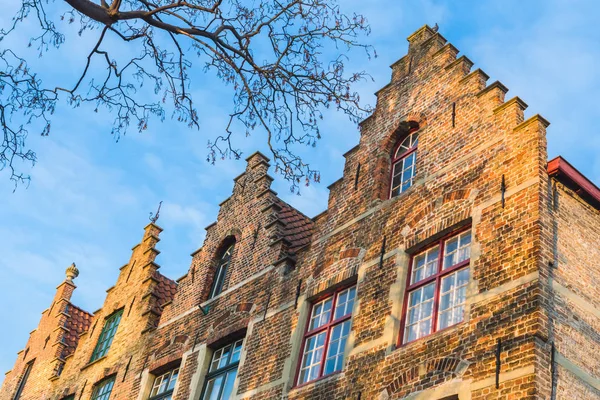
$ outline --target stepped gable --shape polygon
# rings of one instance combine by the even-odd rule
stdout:
[[[283,237],[291,243],[288,249],[290,254],[295,254],[300,249],[310,243],[310,239],[314,229],[314,222],[309,218],[290,205],[278,198],[277,204],[281,207],[281,209],[278,214],[279,219],[284,223]]]
[[[93,317],[92,314],[70,303],[67,305],[67,313],[69,316],[65,322],[65,328],[68,330],[64,339],[67,346],[63,353],[65,357],[73,354],[77,346],[80,335],[89,329]]]

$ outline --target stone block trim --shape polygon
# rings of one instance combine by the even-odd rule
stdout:
[[[85,264],[69,266],[49,308],[44,312],[0,389],[0,398],[13,398],[29,362],[33,364],[21,400],[58,399],[74,393],[77,399],[89,399],[95,385],[108,376],[116,377],[111,399],[147,400],[155,376],[178,364],[180,371],[173,398],[200,400],[216,349],[243,338],[231,399],[265,400],[355,399],[371,400],[600,399],[600,298],[598,262],[600,258],[600,189],[561,157],[547,162],[546,119],[538,115],[525,119],[526,102],[515,96],[506,100],[507,87],[491,78],[433,28],[424,26],[408,37],[408,53],[391,66],[391,81],[377,92],[377,106],[373,114],[360,123],[360,142],[345,153],[343,175],[329,186],[328,208],[312,219],[278,197],[272,186],[269,158],[258,152],[248,156],[245,170],[234,179],[231,195],[223,201],[201,247],[192,253],[189,270],[175,282],[159,272],[161,227],[149,223],[99,310],[91,314],[70,303],[77,275],[85,272]],[[444,238],[468,228],[472,230],[467,259],[445,272],[465,272],[464,292],[455,292],[454,275],[439,273],[415,284],[409,274],[418,253],[437,242],[450,255],[453,246]],[[456,323],[444,329],[425,330],[422,338],[407,342],[402,339],[408,315],[432,316],[425,301],[419,315],[410,294],[430,286],[439,300],[432,302],[441,312],[444,299],[456,298]],[[390,199],[391,156],[398,142],[417,128],[419,135],[412,186]],[[356,289],[350,313],[328,323],[325,336],[310,326],[313,306],[331,296],[331,313],[345,301],[334,292],[354,284]],[[314,363],[336,365],[331,374],[318,372],[319,379],[299,385],[297,378],[312,336],[325,356]],[[124,310],[111,345],[104,357],[90,361],[106,319],[116,310]],[[234,243],[232,255],[223,273],[220,293],[210,293],[223,251]],[[432,268],[442,268],[439,258]]]

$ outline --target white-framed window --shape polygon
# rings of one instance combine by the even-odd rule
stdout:
[[[234,383],[236,378],[243,344],[243,339],[239,339],[218,348],[213,352],[209,368],[202,391],[201,400],[228,400],[233,394]]]
[[[172,400],[175,386],[176,385],[179,373],[179,367],[168,370],[155,377],[153,383],[149,398],[149,399],[154,400]]]
[[[419,134],[418,130],[413,130],[402,141],[398,143],[392,158],[392,165],[390,191],[390,198],[398,195],[413,185],[416,172],[417,149]]]
[[[345,345],[351,329],[351,318],[356,295],[356,285],[335,291],[334,293],[312,305],[310,316],[302,347],[300,362],[296,384],[302,385],[328,375],[341,371],[343,363]]]
[[[470,277],[470,268],[471,230],[469,229],[441,239],[412,257],[409,270],[409,280],[406,292],[402,331],[400,342],[404,344],[418,339],[461,322],[464,318],[467,289]]]

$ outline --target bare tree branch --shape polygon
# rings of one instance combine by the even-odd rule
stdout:
[[[368,76],[363,72],[347,73],[345,51],[362,47],[370,57],[371,49],[358,40],[370,31],[363,16],[343,14],[335,0],[168,0],[98,0],[59,0],[52,5],[63,9],[61,21],[71,24],[79,20],[81,33],[87,30],[99,30],[98,39],[85,60],[81,75],[70,86],[46,88],[37,76],[29,70],[27,61],[10,50],[0,51],[0,122],[4,133],[0,156],[0,168],[9,168],[14,182],[20,182],[27,178],[14,169],[15,158],[35,162],[35,153],[25,150],[26,126],[35,121],[44,121],[43,135],[49,134],[51,116],[60,101],[65,100],[74,108],[87,103],[110,111],[115,117],[112,133],[119,137],[134,123],[143,131],[152,117],[164,120],[167,103],[174,119],[199,128],[198,115],[190,92],[192,59],[203,63],[205,71],[214,71],[221,80],[234,89],[233,108],[225,131],[208,142],[208,161],[214,163],[218,158],[241,157],[241,152],[234,142],[235,125],[240,122],[249,136],[256,129],[266,132],[268,145],[273,155],[277,171],[290,181],[292,190],[297,192],[300,184],[319,180],[319,174],[297,154],[297,145],[315,146],[321,135],[318,127],[324,110],[333,106],[356,122],[369,108],[361,106],[358,94],[352,90],[353,84]],[[64,38],[40,0],[21,0],[21,6],[11,25],[0,30],[0,43],[17,30],[26,18],[36,18],[39,31],[31,34],[30,46],[36,44],[40,55],[63,44]],[[123,62],[114,60],[106,38],[112,35],[140,53]],[[148,94],[143,85],[151,82],[156,101],[147,102]],[[324,55],[336,52],[340,54],[330,61]]]

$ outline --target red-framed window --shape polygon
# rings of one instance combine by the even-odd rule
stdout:
[[[394,197],[405,191],[413,184],[416,171],[416,162],[419,133],[416,128],[410,132],[403,140],[399,142],[394,150],[392,161],[390,193],[390,198]]]
[[[352,312],[356,295],[356,285],[338,290],[327,297],[320,300],[312,305],[302,346],[300,362],[297,374],[296,385],[302,385],[334,373],[341,371],[343,362],[345,345],[350,332]]]
[[[445,329],[463,321],[467,286],[469,281],[470,267],[471,228],[441,239],[427,248],[412,256],[410,262],[407,288],[404,300],[403,322],[399,340],[399,344],[405,344],[429,335],[437,331]]]

